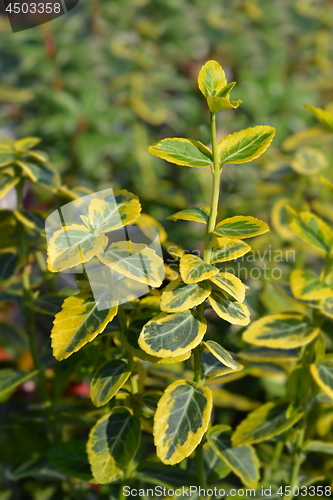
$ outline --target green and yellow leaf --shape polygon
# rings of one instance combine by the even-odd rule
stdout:
[[[216,97],[210,96],[207,98],[207,102],[211,112],[216,113],[221,110],[232,109],[238,108],[239,106],[242,102],[241,100],[234,101],[230,101],[229,96],[227,98],[225,97]]]
[[[155,251],[144,244],[134,243],[130,241],[124,241],[122,242],[116,242],[111,244],[106,251],[99,255],[98,258],[102,263],[108,266],[113,270],[123,275],[140,283],[143,283],[153,287],[160,287],[164,278],[164,265],[163,260]]]
[[[237,447],[233,447],[231,440],[231,435],[232,433],[230,427],[225,425],[218,425],[211,428],[208,433],[207,436],[208,441],[217,454],[222,458],[231,469],[241,480],[246,487],[252,488],[256,488],[259,480],[259,471],[260,463],[255,451],[251,446],[245,445]]]
[[[245,286],[240,279],[231,273],[220,271],[218,274],[210,278],[210,281],[228,294],[235,298],[239,302],[243,302],[245,298]]]
[[[18,151],[25,151],[31,149],[41,142],[41,139],[36,137],[26,137],[19,140],[15,141],[14,145],[14,149]]]
[[[333,193],[333,183],[324,177],[323,176],[319,176],[319,178],[322,183],[329,191]]]
[[[167,217],[168,220],[174,220],[172,221],[180,220],[184,220],[198,222],[208,224],[210,212],[210,206],[203,206],[201,207],[196,207],[179,211],[171,216]]]
[[[150,238],[151,238],[151,232],[149,231],[145,231],[145,227],[152,228],[156,229],[156,230],[158,234],[160,243],[163,244],[167,239],[167,234],[164,228],[163,227],[156,219],[149,215],[144,213],[141,213],[139,217],[135,222],[138,226],[142,227],[142,231]]]
[[[283,313],[267,316],[252,323],[248,329],[243,334],[243,340],[256,345],[270,348],[289,349],[295,348],[309,343],[319,334],[320,329],[312,325],[309,318],[300,313],[293,312],[291,313]]]
[[[310,440],[305,442],[303,449],[306,452],[314,452],[325,453],[331,455],[333,455],[333,443],[326,442],[324,441]]]
[[[144,361],[148,361],[155,364],[171,364],[181,362],[189,358],[191,354],[191,350],[179,356],[162,358],[160,357],[149,355],[148,353],[141,349],[138,342],[140,334],[144,325],[147,320],[142,317],[137,316],[131,323],[129,327],[121,334],[121,341],[123,346],[134,356]]]
[[[108,238],[103,234],[96,236],[89,231],[84,225],[72,224],[64,228],[57,230],[49,241],[48,246],[48,267],[51,272],[60,272],[64,270],[89,261],[95,256],[104,250],[108,242]]]
[[[207,98],[210,96],[219,96],[223,90],[227,86],[227,82],[224,71],[218,62],[213,60],[209,60],[202,67],[199,73],[198,78],[198,84],[199,88],[203,95]]]
[[[162,293],[160,307],[163,312],[182,312],[192,308],[202,303],[210,295],[211,289],[209,282],[205,281],[199,283],[185,284],[181,279],[177,279],[165,287]]]
[[[180,462],[191,454],[198,445],[207,429],[209,424],[212,407],[212,396],[210,390],[206,387],[194,387],[188,382],[184,380],[178,380],[169,386],[165,391],[158,404],[154,419],[154,442],[157,449],[157,455],[163,463],[172,465]]]
[[[290,428],[302,418],[304,412],[300,409],[296,409],[290,413],[289,403],[281,402],[270,402],[263,405],[249,414],[240,424],[237,428],[232,437],[232,442],[233,446],[247,445],[267,440],[282,433]]]
[[[202,353],[201,358],[201,374],[203,378],[210,380],[219,377],[223,377],[231,373],[233,374],[240,371],[244,369],[243,365],[237,364],[237,360],[233,358],[233,361],[237,368],[232,367],[228,366],[220,361],[206,346]]]
[[[296,349],[274,349],[263,347],[259,347],[257,348],[253,348],[241,351],[236,355],[242,360],[257,363],[281,363],[293,361],[298,361],[300,357]]]
[[[221,164],[229,164],[227,163],[238,164],[251,161],[264,153],[271,143],[275,134],[275,129],[270,126],[254,126],[229,135],[225,138],[221,140],[218,146],[219,155]]]
[[[60,177],[58,172],[51,164],[45,163],[34,163],[30,161],[25,161],[17,160],[16,163],[22,170],[28,179],[44,188],[49,190],[54,193],[60,188]]]
[[[98,407],[102,406],[112,399],[112,398],[120,389],[124,385],[131,373],[131,369],[127,360],[123,359],[114,359],[104,364],[97,369],[92,378],[90,386],[90,396],[94,405]]]
[[[17,387],[27,380],[34,377],[38,373],[38,369],[28,373],[18,370],[6,368],[0,370],[0,396],[9,394]]]
[[[103,332],[108,323],[112,320],[117,313],[118,307],[116,306],[109,309],[97,310],[97,304],[90,289],[83,289],[76,295],[66,298],[64,301],[62,310],[55,316],[53,328],[51,334],[53,353],[56,359],[60,361],[67,358],[86,344],[94,339],[98,334]]]
[[[232,355],[216,342],[208,340],[209,341],[203,342],[204,344],[207,348],[222,364],[235,370],[239,367],[238,363],[233,359]]]
[[[317,173],[321,170],[327,167],[327,160],[325,156],[318,150],[314,148],[308,147],[303,147],[298,150],[295,155],[291,163],[292,168],[298,173],[302,175],[313,175]]]
[[[183,280],[186,284],[191,284],[206,280],[215,275],[219,273],[219,269],[212,265],[206,263],[199,257],[192,254],[186,254],[181,258],[179,267],[181,276]]]
[[[309,211],[305,211],[300,213],[291,221],[289,225],[293,232],[303,241],[308,245],[325,252],[330,252],[333,245],[333,232],[324,221]]]
[[[228,218],[220,222],[215,228],[214,233],[221,237],[226,236],[230,238],[236,238],[241,239],[253,237],[267,232],[269,229],[268,225],[264,222],[260,220],[253,217],[247,216],[237,216]]]
[[[18,177],[8,174],[10,173],[3,172],[0,177],[0,199],[2,199],[11,189],[17,185],[20,179]]]
[[[303,106],[315,116],[318,120],[318,121],[324,125],[332,131],[333,131],[333,114],[320,108],[313,106],[309,104],[304,104]]]
[[[291,289],[294,296],[298,299],[311,301],[325,299],[333,297],[333,287],[331,287],[322,282],[319,277],[313,274],[306,271],[300,270],[294,270],[291,275],[290,279]]]
[[[110,193],[110,190],[106,190],[106,192],[91,200],[88,209],[88,213],[90,225],[94,228],[94,234],[96,235],[121,228],[122,227],[135,222],[140,215],[141,207],[138,197],[125,190],[117,190]]]
[[[179,356],[189,351],[197,346],[201,341],[207,329],[207,324],[205,318],[201,318],[192,310],[183,312],[170,314],[164,312],[155,317],[146,324],[142,330],[138,342],[140,347],[147,353],[151,355],[163,358]]]
[[[211,252],[211,262],[212,264],[236,259],[246,254],[251,250],[250,246],[241,240],[233,238],[224,237],[220,238],[216,237],[213,241]]]
[[[211,151],[204,145],[201,142],[189,139],[179,138],[167,138],[169,139],[164,139],[149,147],[148,152],[153,155],[166,160],[172,163],[179,165],[191,167],[205,167],[211,165],[213,160]]]
[[[315,381],[324,392],[333,400],[333,357],[325,357],[320,363],[312,364],[310,368],[313,377]]]
[[[248,309],[245,305],[238,302],[229,300],[223,293],[219,291],[213,290],[211,294],[208,299],[210,304],[218,316],[232,324],[244,326],[249,324],[250,320],[250,313]]]
[[[100,418],[90,433],[87,447],[89,460],[94,478],[98,483],[103,484],[111,482],[118,474],[126,468],[129,463],[134,457],[140,444],[141,432],[141,426],[139,417],[132,413],[125,407],[115,408],[108,414]]]

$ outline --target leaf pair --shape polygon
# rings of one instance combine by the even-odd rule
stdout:
[[[229,135],[225,138],[221,140],[218,146],[219,159],[221,164],[239,164],[251,161],[261,155],[269,146],[275,134],[275,128],[268,126],[255,126]],[[212,153],[208,148],[198,141],[180,138],[170,138],[164,139],[149,147],[148,151],[153,155],[178,165],[201,168],[212,165],[213,160]]]

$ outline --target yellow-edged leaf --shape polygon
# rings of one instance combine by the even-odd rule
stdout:
[[[297,214],[297,216],[291,221],[289,225],[293,232],[303,241],[307,244],[315,248],[325,252],[330,252],[333,246],[333,232],[324,221],[309,211],[304,211]]]
[[[30,149],[34,147],[41,142],[41,138],[31,137],[26,137],[16,141],[15,140],[14,147],[17,150],[21,150],[25,151]]]
[[[198,222],[208,224],[210,212],[210,206],[203,206],[201,207],[196,207],[188,209],[182,210],[166,218],[169,220],[184,220]]]
[[[213,290],[211,294],[208,299],[212,307],[218,316],[232,324],[245,326],[249,324],[250,320],[250,313],[248,309],[245,305],[240,303],[236,301],[230,301],[223,293],[219,291]]]
[[[219,96],[219,95],[227,85],[227,82],[224,71],[218,62],[213,60],[209,60],[202,67],[199,73],[198,78],[198,84],[199,88],[203,95],[207,98],[210,96]]]
[[[203,342],[204,344],[207,348],[222,364],[233,369],[233,370],[237,370],[239,366],[230,353],[217,343],[213,341],[207,340],[209,341]]]
[[[229,135],[220,141],[218,148],[221,164],[226,164],[230,163],[237,164],[248,162],[256,158],[266,151],[273,139],[276,130],[270,126],[254,126]]]
[[[103,251],[108,242],[108,238],[103,234],[96,236],[83,225],[76,224],[72,224],[64,228],[60,229],[55,232],[48,242],[48,267],[51,272],[59,272],[89,261],[96,255]]]
[[[201,341],[207,329],[207,324],[205,318],[198,316],[196,312],[190,310],[184,312],[168,314],[164,312],[155,317],[146,324],[142,330],[138,342],[140,347],[148,354],[162,358],[179,356],[189,351],[197,346]]]
[[[111,412],[100,418],[94,427],[90,431],[87,448],[89,460],[94,478],[100,484],[110,483],[120,472],[126,468],[129,463],[134,457],[140,444],[141,432],[141,426],[139,417],[126,408],[122,407],[120,408],[113,408]]]
[[[172,465],[180,462],[191,454],[198,445],[207,429],[209,424],[212,407],[212,398],[211,391],[206,387],[195,387],[185,380],[179,380],[170,385],[165,391],[158,404],[154,419],[154,442],[157,449],[157,455],[163,463]]]
[[[325,299],[333,297],[333,287],[331,287],[322,282],[319,277],[313,274],[303,270],[294,270],[291,275],[290,279],[291,289],[294,296],[298,299],[311,301]]]
[[[313,340],[319,333],[320,329],[312,325],[309,318],[300,313],[292,312],[290,313],[283,313],[270,315],[253,322],[247,330],[243,334],[243,340],[250,343],[260,346],[272,348],[286,349],[290,349],[307,344]]]
[[[303,104],[303,106],[315,116],[318,120],[318,121],[324,125],[332,131],[333,131],[333,114],[320,108],[313,106],[309,104]]]
[[[217,454],[221,457],[237,476],[240,478],[244,485],[250,488],[256,488],[259,480],[259,471],[260,463],[255,451],[251,446],[246,445],[235,447],[232,445],[231,438],[232,433],[229,426],[222,425],[218,425],[211,428],[208,433],[207,436],[208,441]]]
[[[219,269],[212,265],[208,264],[198,257],[192,254],[186,254],[181,258],[179,267],[181,276],[183,280],[186,284],[191,284],[199,282],[208,279],[213,276],[219,273]]]
[[[0,176],[0,199],[2,199],[11,189],[17,185],[20,179],[14,175],[10,175],[10,174],[3,171]]]
[[[28,179],[44,188],[49,190],[54,193],[57,192],[60,187],[60,177],[58,171],[50,164],[46,162],[40,163],[35,163],[31,161],[24,161],[18,160],[14,163],[19,166],[22,170]]]
[[[303,147],[298,150],[295,155],[291,163],[292,168],[298,173],[302,175],[312,175],[317,173],[321,170],[327,167],[327,160],[325,156],[318,150],[314,148],[308,147]]]
[[[299,361],[300,357],[296,349],[275,349],[263,347],[254,348],[243,350],[236,355],[242,360],[257,363],[281,363],[293,361]]]
[[[88,209],[88,213],[90,225],[94,228],[94,234],[96,235],[121,228],[126,225],[134,223],[140,215],[141,207],[138,197],[125,190],[117,190],[113,192],[106,190],[104,194],[102,192],[98,197],[91,199]]]
[[[212,264],[236,259],[244,255],[250,251],[251,247],[247,244],[241,240],[234,238],[230,238],[226,237],[218,238],[218,237],[213,240],[213,243],[211,249],[211,259],[210,261]]]
[[[201,142],[189,139],[179,138],[168,138],[160,141],[149,147],[149,153],[160,158],[179,165],[191,167],[205,167],[211,165],[213,160],[211,151],[204,145]]]
[[[127,359],[113,359],[99,367],[93,375],[90,386],[90,396],[94,405],[99,407],[105,404],[113,398],[113,397],[125,383],[131,374],[131,369]]]
[[[221,237],[225,236],[231,238],[236,238],[241,239],[253,237],[267,232],[269,229],[268,225],[264,222],[260,220],[253,217],[247,216],[237,216],[228,218],[220,222],[216,227],[214,233]]]
[[[160,307],[163,312],[181,312],[192,308],[202,303],[210,295],[211,289],[210,283],[205,281],[198,283],[188,284],[184,283],[181,279],[177,279],[165,287],[162,293]]]
[[[315,381],[324,392],[333,400],[333,356],[326,356],[321,362],[314,364],[310,366],[311,373]]]
[[[99,333],[103,332],[107,325],[114,317],[117,313],[118,307],[116,306],[109,309],[97,310],[97,304],[90,289],[83,289],[76,295],[66,298],[63,304],[62,310],[56,314],[51,334],[53,353],[56,359],[60,361],[67,358],[86,344],[94,339]],[[108,289],[104,293],[109,294]]]
[[[245,298],[245,286],[240,279],[231,273],[220,271],[219,273],[209,279],[213,283],[225,292],[235,298],[238,302],[242,303]]]
[[[143,283],[153,287],[160,287],[164,278],[164,265],[163,260],[155,251],[144,244],[134,243],[130,241],[124,241],[111,244],[106,251],[98,255],[98,259],[104,264],[108,266],[113,270],[123,275],[140,283]]]
[[[237,428],[232,437],[232,442],[233,446],[248,445],[270,439],[271,438],[282,433],[287,430],[300,420],[304,412],[300,409],[296,409],[290,413],[289,403],[281,402],[270,402],[263,405],[259,408],[255,410],[246,417]]]
[[[148,230],[148,232],[145,232],[145,227],[152,228],[156,229],[156,230],[158,234],[160,243],[163,244],[167,239],[167,234],[165,230],[161,224],[154,218],[151,216],[147,214],[141,213],[139,217],[135,222],[138,226],[142,227],[143,232],[151,239],[151,234]]]
[[[323,185],[328,189],[329,189],[329,191],[333,193],[333,183],[324,177],[323,176],[319,176],[319,178]]]

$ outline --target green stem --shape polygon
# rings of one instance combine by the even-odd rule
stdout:
[[[206,488],[206,482],[204,465],[203,452],[203,446],[201,442],[196,449],[195,460],[196,469],[198,482],[199,486],[204,489]]]
[[[123,305],[120,304],[118,307],[118,317],[122,333],[123,332],[127,329],[127,323],[125,311]]]
[[[128,480],[131,476],[133,461],[131,461],[128,465],[125,471],[124,478],[120,486],[119,500],[124,500],[128,498],[124,493],[124,487],[127,485],[128,481]]]
[[[193,379],[194,383],[198,384],[201,380],[201,363],[202,347],[202,343],[201,343],[194,349],[193,353],[194,359],[194,377]]]
[[[210,263],[211,257],[211,245],[213,238],[213,232],[215,228],[218,211],[218,206],[220,191],[220,176],[221,174],[219,158],[217,143],[216,130],[216,114],[211,112],[211,135],[212,141],[213,163],[212,169],[213,179],[213,183],[211,205],[211,210],[209,220],[207,227],[205,245],[204,260],[206,263]]]
[[[291,492],[291,496],[284,496],[285,500],[292,500],[294,496],[292,493],[295,486],[298,486],[298,477],[300,469],[301,464],[303,460],[302,451],[305,433],[305,426],[304,423],[301,429],[300,429],[298,434],[294,453],[292,471],[291,469],[290,481],[289,481]]]

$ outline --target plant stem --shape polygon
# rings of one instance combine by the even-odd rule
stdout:
[[[198,384],[200,382],[201,378],[201,363],[202,347],[202,343],[201,343],[194,349],[193,353],[194,359],[194,380],[193,378],[194,383]]]
[[[124,308],[122,304],[121,303],[118,307],[118,317],[121,329],[122,333],[123,332],[126,330],[127,326],[127,322],[125,313]]]
[[[298,476],[301,464],[303,460],[302,453],[302,449],[304,440],[305,432],[305,427],[304,423],[302,427],[299,431],[297,438],[294,455],[293,460],[293,464],[292,468],[289,482],[291,490],[291,496],[286,496],[283,498],[291,500],[294,496],[292,492],[294,487],[298,485]]]
[[[196,449],[195,460],[196,469],[198,481],[199,486],[204,489],[206,488],[206,482],[204,465],[203,454],[203,446],[201,442]]]
[[[207,227],[205,246],[204,259],[205,263],[210,263],[211,257],[211,248],[210,248],[213,237],[213,232],[215,228],[218,210],[218,206],[220,190],[220,174],[221,176],[220,166],[217,143],[216,130],[216,113],[211,113],[211,135],[212,141],[213,163],[212,169],[213,179],[213,183],[211,205],[211,210],[209,220]]]

